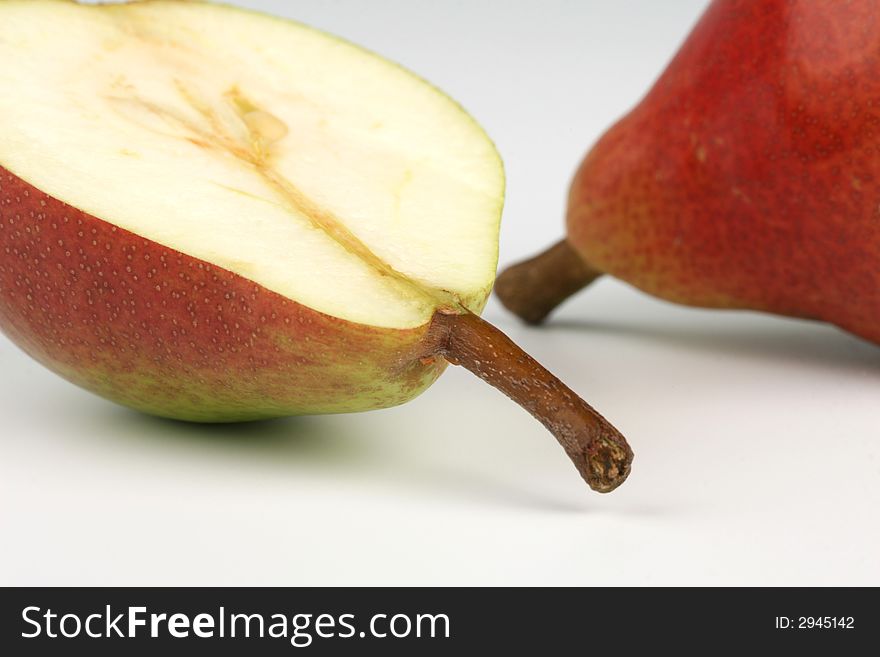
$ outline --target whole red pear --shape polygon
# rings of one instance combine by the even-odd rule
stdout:
[[[752,309],[826,321],[880,343],[880,3],[871,0],[717,0],[712,3],[669,66],[640,104],[609,130],[586,156],[570,188],[567,239],[533,260],[515,266],[500,276],[496,288],[505,304],[529,322],[540,322],[558,303],[605,272],[659,297],[694,306]]]

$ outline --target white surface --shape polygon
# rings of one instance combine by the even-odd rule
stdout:
[[[551,437],[528,415],[466,372],[452,369],[425,395],[405,407],[362,415],[302,418],[234,427],[198,427],[150,419],[113,406],[69,385],[29,360],[4,339],[0,343],[0,584],[796,584],[880,584],[880,349],[825,326],[749,314],[687,310],[652,300],[614,281],[604,281],[567,304],[545,329],[522,328],[493,302],[486,315],[617,424],[632,441],[637,455],[632,477],[620,490],[603,497],[588,491]],[[508,167],[509,195],[502,232],[502,265],[559,238],[566,183],[586,147],[648,87],[700,11],[703,2],[374,2],[241,3],[284,13],[338,33],[405,63],[461,100],[494,136]]]

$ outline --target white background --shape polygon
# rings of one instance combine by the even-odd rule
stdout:
[[[143,417],[93,397],[44,370],[0,337],[0,584],[330,585],[335,584],[759,584],[880,584],[880,349],[826,326],[743,313],[690,310],[655,301],[616,281],[604,280],[565,305],[544,329],[523,328],[493,301],[485,314],[628,434],[638,456],[629,482],[609,496],[589,492],[552,438],[522,410],[466,372],[452,368],[430,391],[405,407],[360,415],[302,418],[230,427],[194,426]],[[300,0],[296,2],[240,2],[302,20],[358,42],[414,69],[461,101],[494,137],[507,166],[509,193],[502,230],[502,267],[561,238],[566,183],[587,147],[650,86],[703,8],[700,0],[474,2]]]

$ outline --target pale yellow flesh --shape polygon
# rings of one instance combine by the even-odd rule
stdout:
[[[397,66],[339,40],[291,22],[223,6],[156,0],[129,5],[89,6],[55,0],[0,0],[0,166],[62,201],[151,240],[221,266],[318,311],[358,323],[404,329],[425,324],[439,304],[456,303],[480,311],[493,282],[497,258],[497,234],[503,195],[503,172],[494,146],[462,109],[431,86]]]

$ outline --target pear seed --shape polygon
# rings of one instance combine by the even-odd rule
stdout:
[[[276,143],[285,137],[288,133],[288,127],[283,121],[271,113],[261,110],[254,110],[244,114],[243,119],[249,130],[269,144]]]

